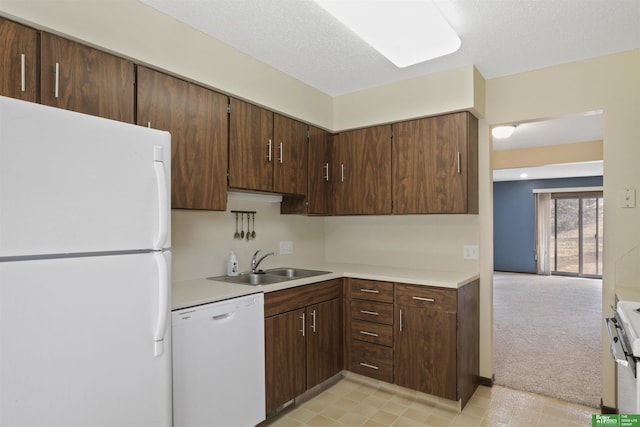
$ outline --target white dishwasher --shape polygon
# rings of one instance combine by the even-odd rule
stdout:
[[[258,293],[223,301],[174,311],[172,315],[173,389],[173,401],[174,427],[252,427],[265,419],[264,305],[263,293]]]

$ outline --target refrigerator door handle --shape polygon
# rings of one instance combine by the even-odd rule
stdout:
[[[169,189],[163,161],[163,147],[159,146],[155,146],[154,151],[154,165],[157,184],[158,196],[158,218],[159,222],[158,235],[155,249],[162,249],[166,242],[168,234],[169,225],[168,221],[169,201]]]
[[[168,322],[169,287],[169,279],[167,263],[163,253],[155,253],[154,255],[158,270],[158,314],[154,336],[154,356],[157,357],[161,356],[164,352],[164,336],[165,338]]]

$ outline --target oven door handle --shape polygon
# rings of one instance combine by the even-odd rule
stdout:
[[[619,327],[615,319],[611,318],[605,318],[606,326],[608,332],[610,343],[610,347],[612,355],[616,363],[626,367],[630,366],[627,356],[622,345],[622,342],[617,331]],[[615,337],[611,329],[611,326],[612,322],[616,331]],[[622,356],[619,354],[622,353]]]

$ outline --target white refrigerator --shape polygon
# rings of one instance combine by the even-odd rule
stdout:
[[[172,422],[171,393],[170,290],[170,137],[168,133],[8,98],[0,97],[0,427],[58,427],[170,427]]]

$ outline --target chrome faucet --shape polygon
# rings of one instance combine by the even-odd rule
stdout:
[[[251,272],[253,273],[257,273],[258,271],[258,267],[263,260],[267,257],[271,255],[275,256],[275,252],[271,252],[266,254],[263,256],[258,260],[255,259],[260,251],[261,250],[257,250],[254,254],[251,261]]]

